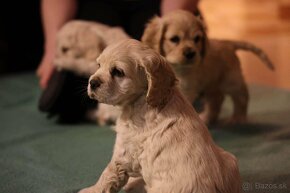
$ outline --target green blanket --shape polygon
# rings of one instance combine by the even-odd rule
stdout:
[[[55,123],[55,119],[47,119],[46,115],[37,110],[37,101],[40,95],[37,80],[33,73],[27,73],[8,76],[0,78],[0,193],[69,193],[90,185],[94,184],[111,157],[115,134],[109,127],[99,127],[93,124],[61,125]],[[239,160],[240,171],[243,179],[243,187],[245,192],[270,193],[290,192],[290,93],[282,90],[258,86],[250,85],[249,124],[224,127],[211,127],[210,130],[216,143],[236,155]],[[222,117],[228,116],[232,109],[228,98],[223,108]]]

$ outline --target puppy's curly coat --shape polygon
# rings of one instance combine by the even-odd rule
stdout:
[[[190,104],[176,86],[176,77],[170,66],[165,59],[152,49],[136,40],[126,40],[107,47],[97,60],[99,68],[90,78],[88,88],[88,95],[93,99],[112,105],[118,106],[123,110],[117,121],[116,128],[116,140],[112,159],[95,185],[80,191],[80,193],[109,193],[118,192],[124,185],[127,192],[168,193],[239,193],[241,182],[236,158],[215,144],[208,130]],[[129,177],[131,181],[127,184]]]
[[[207,123],[211,123],[217,120],[221,107],[225,95],[229,95],[233,101],[234,105],[234,110],[233,115],[230,121],[232,123],[245,121],[246,117],[249,97],[248,90],[241,71],[240,62],[236,53],[237,50],[243,50],[250,51],[256,54],[270,69],[275,69],[267,56],[262,50],[247,42],[229,41],[211,39],[208,41],[203,23],[199,18],[184,10],[176,10],[162,17],[155,17],[148,23],[143,35],[142,41],[157,51],[167,59],[174,69],[180,82],[181,87],[183,92],[191,102],[194,102],[199,95],[203,94],[205,101],[205,109],[200,116]]]

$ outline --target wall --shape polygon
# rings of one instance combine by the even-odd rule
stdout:
[[[290,0],[218,0],[201,0],[200,6],[208,27],[209,37],[222,39],[245,40],[253,43],[263,49],[269,56],[276,68],[274,72],[270,71],[256,56],[250,53],[241,51],[238,53],[241,59],[243,72],[247,82],[254,83],[288,89],[290,90],[290,35]]]

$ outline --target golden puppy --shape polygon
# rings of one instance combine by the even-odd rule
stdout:
[[[246,118],[249,96],[248,91],[241,71],[240,64],[236,51],[240,49],[250,51],[256,54],[265,62],[270,69],[273,69],[273,65],[263,51],[251,44],[246,42],[215,40],[207,40],[205,28],[200,19],[186,11],[178,10],[168,14],[161,18],[157,17],[153,18],[148,24],[143,34],[142,41],[157,51],[167,59],[174,69],[177,76],[180,81],[180,85],[184,93],[191,102],[194,102],[199,95],[203,94],[206,103],[205,110],[200,117],[207,123],[216,121],[225,95],[229,95],[233,101],[234,105],[234,111],[230,122],[243,122]]]
[[[208,130],[190,104],[181,93],[176,85],[176,78],[174,72],[164,58],[152,49],[136,40],[126,40],[117,44],[107,47],[97,60],[99,68],[90,78],[88,88],[88,95],[93,99],[112,105],[120,106],[122,113],[116,123],[116,140],[112,159],[95,185],[80,191],[80,193],[117,193],[125,184],[128,192],[136,191],[152,193],[240,193],[240,176],[236,158],[215,144]],[[130,177],[130,184],[126,184]]]
[[[79,75],[85,76],[89,76],[95,72],[97,68],[95,60],[100,54],[104,49],[105,47],[114,42],[120,40],[127,39],[130,37],[119,27],[112,27],[102,24],[95,22],[84,21],[78,20],[74,20],[69,22],[62,27],[58,33],[57,40],[57,52],[55,58],[54,63],[59,70],[64,69],[74,72]]]

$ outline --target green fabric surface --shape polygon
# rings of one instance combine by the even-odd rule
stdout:
[[[24,73],[0,78],[0,193],[69,193],[90,185],[94,184],[111,157],[115,134],[109,127],[100,127],[94,124],[87,123],[72,125],[64,125],[56,124],[54,119],[47,119],[46,115],[38,111],[37,102],[40,95],[37,79],[33,73]],[[250,85],[249,124],[230,126],[224,127],[220,126],[210,127],[211,132],[216,143],[236,155],[239,161],[240,171],[243,179],[245,192],[270,193],[290,192],[290,92],[272,88]],[[222,110],[222,117],[228,116],[232,109],[228,98]]]

